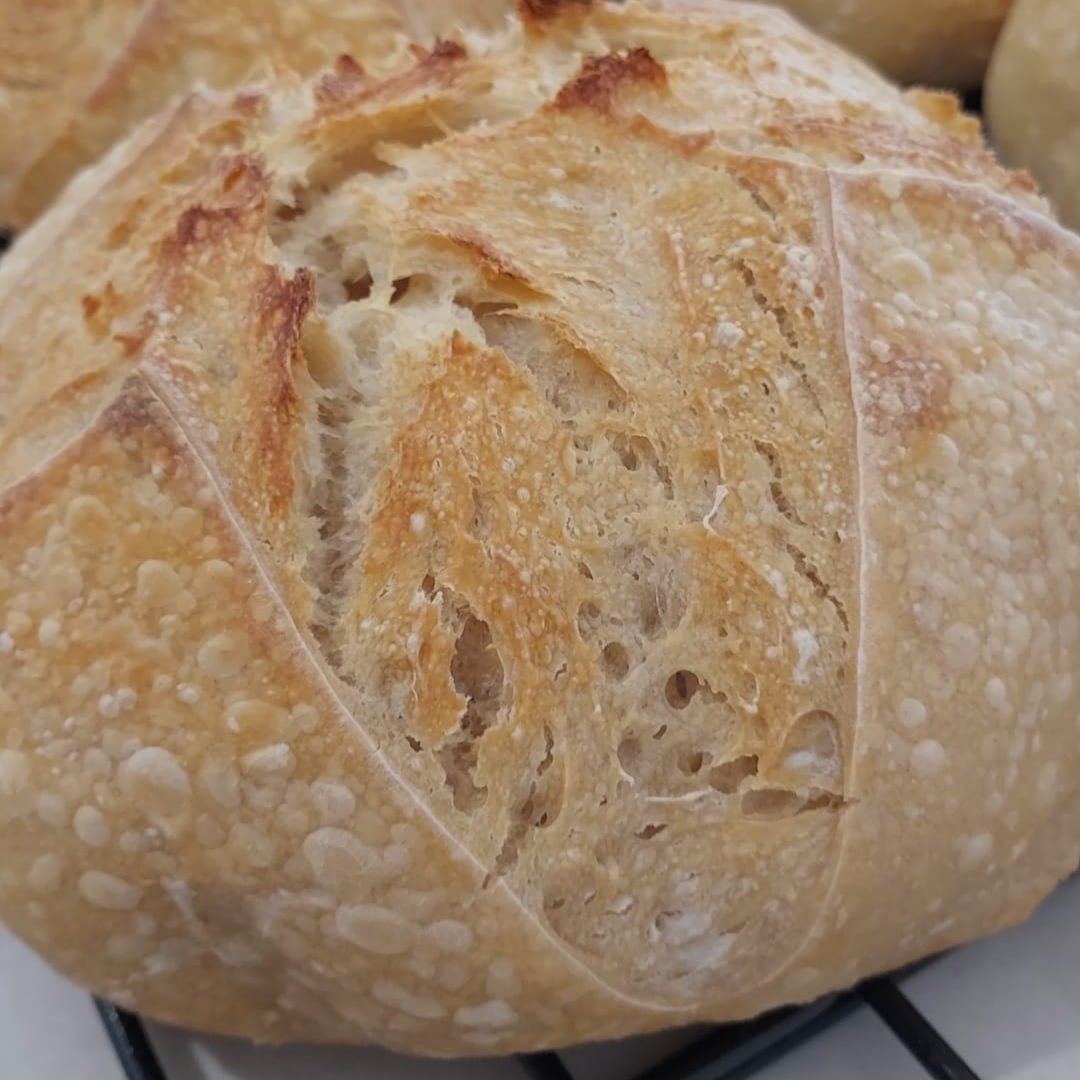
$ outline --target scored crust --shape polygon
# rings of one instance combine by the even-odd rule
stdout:
[[[307,83],[287,78],[234,95],[197,94],[143,128],[76,184],[0,265],[1,516],[0,917],[59,968],[95,990],[162,1019],[259,1038],[373,1041],[429,1053],[502,1052],[752,1014],[1020,919],[1078,859],[1075,560],[1068,541],[1076,513],[1079,242],[1052,221],[1026,181],[996,166],[950,98],[898,91],[775,11],[730,3],[697,18],[580,4],[530,5],[502,37],[439,46],[410,70],[379,84],[345,61]]]

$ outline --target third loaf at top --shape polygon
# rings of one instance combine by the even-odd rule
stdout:
[[[995,144],[1009,164],[1028,169],[1043,187],[1064,220],[1075,229],[1080,227],[1080,0],[1018,0],[998,43],[988,75],[985,98],[986,118]]]

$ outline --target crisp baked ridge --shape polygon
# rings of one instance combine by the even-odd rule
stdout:
[[[1079,242],[1054,223],[1026,180],[996,166],[951,98],[898,91],[771,9],[731,4],[697,19],[595,5],[531,3],[504,36],[440,46],[403,75],[380,84],[346,61],[307,84],[286,78],[235,96],[200,93],[144,127],[77,183],[0,265],[0,592],[3,596],[0,915],[72,978],[157,1018],[259,1038],[373,1041],[434,1053],[503,1052],[724,1017],[808,996],[1019,919],[1077,860],[1075,520]]]

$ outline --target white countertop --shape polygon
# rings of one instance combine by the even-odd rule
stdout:
[[[903,990],[984,1080],[1077,1080],[1080,1076],[1080,878],[1075,878],[1053,896],[1027,925],[949,955],[905,982]],[[19,942],[0,930],[0,1077],[22,1080],[123,1080],[90,998],[53,973]],[[271,1050],[151,1025],[151,1037],[170,1080],[342,1080],[376,1076],[381,1080],[525,1080],[525,1072],[515,1060],[453,1063],[403,1058],[378,1051],[300,1047]],[[865,1006],[755,1075],[762,1080],[920,1080],[926,1075],[871,1010]],[[561,1057],[576,1080],[625,1080],[693,1038],[693,1033],[676,1032],[665,1035],[567,1051]]]

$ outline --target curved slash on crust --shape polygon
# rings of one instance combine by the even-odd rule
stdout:
[[[454,837],[409,784],[383,755],[379,746],[351,712],[338,691],[335,677],[328,670],[316,644],[308,638],[285,605],[271,573],[260,556],[258,548],[229,507],[222,480],[213,468],[207,456],[169,403],[167,388],[157,386],[149,373],[144,372],[129,379],[128,387],[145,392],[166,411],[178,435],[186,444],[192,459],[203,472],[215,496],[224,519],[245,550],[265,588],[298,641],[302,644],[313,671],[342,716],[351,724],[361,742],[394,783],[403,790],[435,831],[443,837],[448,848],[460,851],[474,867],[485,876],[491,871]],[[490,891],[503,893],[507,902],[537,929],[571,968],[599,989],[635,1008],[670,1017],[670,1023],[677,1023],[680,1016],[690,1018],[693,1008],[671,1006],[634,997],[613,986],[567,948],[523,903],[502,879],[498,879]]]

